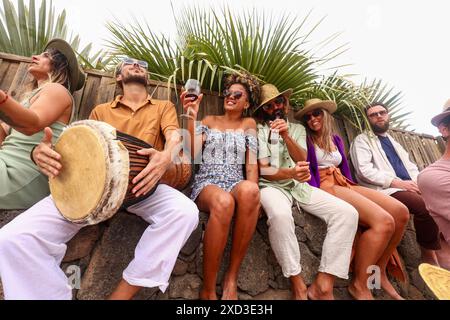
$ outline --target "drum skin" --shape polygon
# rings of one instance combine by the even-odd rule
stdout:
[[[117,131],[107,123],[91,120],[83,120],[71,124],[61,135],[55,145],[55,151],[61,155],[62,168],[58,176],[49,180],[51,194],[60,213],[69,221],[84,225],[96,224],[111,218],[121,207],[125,208],[141,201],[152,194],[156,190],[157,185],[144,196],[136,198],[132,192],[133,186],[132,181],[149,163],[148,157],[137,154],[137,151],[146,148],[152,148],[152,146],[141,140]],[[166,184],[180,190],[184,189],[190,182],[192,174],[190,159],[181,151],[158,183]]]

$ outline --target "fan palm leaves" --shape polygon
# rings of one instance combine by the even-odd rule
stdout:
[[[90,44],[78,52],[80,41],[79,36],[69,33],[66,21],[66,11],[64,10],[58,14],[51,0],[48,4],[46,0],[42,0],[39,8],[36,8],[36,0],[30,0],[27,6],[23,0],[17,0],[17,10],[11,0],[2,0],[3,6],[0,7],[0,52],[9,53],[24,56],[28,56],[41,53],[50,39],[57,38],[62,38],[69,42],[79,56],[79,60],[81,65],[86,68],[93,68],[98,67],[103,69],[110,61],[107,53],[101,50],[91,55],[92,44]]]
[[[177,31],[176,39],[172,39],[160,34],[156,34],[147,23],[139,23],[136,19],[132,25],[125,25],[118,21],[107,22],[107,26],[112,36],[108,44],[115,54],[132,56],[148,62],[152,75],[158,80],[164,80],[174,85],[182,84],[189,78],[195,78],[201,81],[203,88],[221,92],[223,73],[245,70],[255,75],[264,83],[273,83],[281,91],[292,87],[291,104],[295,110],[300,108],[306,99],[314,97],[335,100],[338,105],[338,114],[349,121],[353,126],[360,130],[368,123],[363,109],[366,105],[376,100],[388,104],[397,124],[401,126],[407,114],[401,111],[401,95],[380,81],[366,82],[355,84],[346,76],[340,76],[336,67],[333,74],[325,77],[320,74],[319,69],[324,70],[333,59],[348,49],[346,45],[335,44],[339,34],[334,34],[316,45],[312,44],[311,38],[315,30],[320,26],[322,19],[311,26],[309,12],[302,19],[286,14],[275,17],[269,13],[256,10],[241,10],[236,14],[227,7],[221,9],[186,6],[177,11],[172,9]],[[325,52],[321,56],[317,52]]]

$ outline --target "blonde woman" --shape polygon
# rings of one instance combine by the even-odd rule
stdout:
[[[403,299],[396,291],[388,279],[386,270],[389,262],[394,274],[403,281],[404,275],[396,249],[402,237],[409,218],[409,213],[407,207],[397,200],[374,190],[356,185],[352,179],[342,140],[333,130],[334,120],[331,114],[336,111],[337,107],[333,101],[323,101],[319,99],[311,99],[306,102],[304,108],[295,115],[296,119],[304,122],[307,132],[307,160],[310,164],[311,176],[310,184],[320,188],[351,204],[359,212],[359,223],[362,231],[357,238],[355,247],[353,280],[349,288],[350,294],[356,299],[373,299],[371,291],[367,284],[368,277],[374,266],[378,266],[381,273],[381,287],[393,298],[399,300]]]
[[[75,114],[75,107],[72,92],[79,89],[83,86],[85,77],[78,65],[75,54],[69,44],[60,39],[54,39],[48,43],[44,52],[39,55],[34,55],[28,71],[37,82],[37,88],[31,92],[25,100],[20,103],[16,101],[1,89],[0,92],[0,209],[19,209],[28,208],[49,194],[47,178],[41,173],[30,158],[31,150],[45,137],[51,137],[52,133],[55,138],[59,136],[63,129],[73,118]],[[44,132],[44,127],[50,127],[51,129]]]

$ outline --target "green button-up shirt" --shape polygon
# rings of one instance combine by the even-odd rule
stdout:
[[[263,124],[258,124],[258,142],[259,144],[258,159],[268,158],[273,168],[294,168],[296,164],[290,155],[285,142],[280,136],[279,143],[273,145],[268,142],[270,129],[267,123]],[[308,204],[310,200],[312,188],[308,183],[301,183],[294,179],[271,181],[260,176],[259,183],[260,188],[270,187],[277,188],[290,199],[291,203],[294,199],[302,203]],[[307,149],[306,142],[306,130],[301,124],[288,122],[289,132],[290,137],[298,143],[302,148]]]

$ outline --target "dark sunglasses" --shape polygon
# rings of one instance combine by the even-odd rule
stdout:
[[[282,96],[276,97],[273,101],[262,106],[263,110],[268,111],[274,109],[275,106],[273,105],[280,105],[285,103],[285,98]]]
[[[223,96],[226,98],[230,97],[234,99],[238,100],[243,96],[243,92],[239,91],[234,91],[226,90],[224,91],[223,92]]]
[[[315,118],[320,116],[323,115],[323,110],[321,109],[316,109],[312,111],[311,114],[305,114],[303,117],[304,122],[308,122],[314,115]]]
[[[383,111],[375,112],[374,112],[368,115],[368,117],[373,118],[377,118],[378,116],[382,116],[382,117],[387,115],[388,112],[385,110],[381,110]]]

